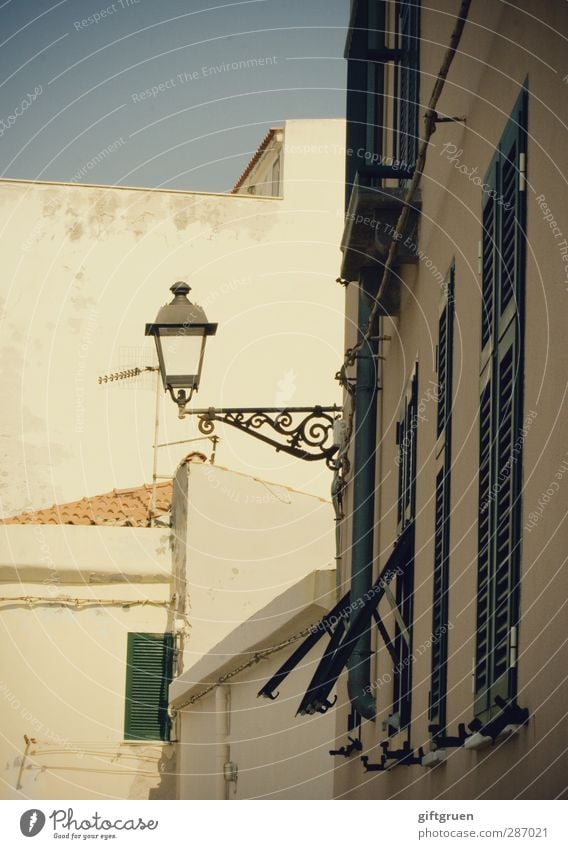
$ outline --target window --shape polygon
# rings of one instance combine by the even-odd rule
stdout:
[[[448,650],[448,619],[450,516],[451,433],[453,341],[455,268],[452,264],[444,284],[438,326],[437,373],[438,377],[437,392],[437,442],[436,449],[437,467],[434,506],[435,517],[434,526],[434,565],[433,578],[431,684],[429,704],[429,720],[436,728],[436,732],[444,732],[446,724],[447,666]]]
[[[135,633],[128,633],[127,649],[126,697],[125,714],[125,740],[169,740],[168,688],[172,678],[173,662],[173,634]]]
[[[275,161],[272,166],[271,177],[271,195],[275,197],[280,196],[280,181],[281,163],[280,154]]]
[[[396,7],[397,33],[397,47],[403,53],[396,69],[395,84],[395,148],[397,160],[411,170],[414,166],[418,155],[418,122],[420,81],[419,60],[420,14],[420,0],[398,0]]]
[[[346,47],[348,61],[347,74],[347,149],[354,152],[346,158],[346,200],[348,204],[352,188],[359,170],[379,161],[383,146],[384,57],[378,60],[377,54],[384,49],[385,37],[385,3],[377,0],[360,0],[354,7],[354,13]]]
[[[479,472],[477,636],[475,677],[475,713],[489,719],[496,711],[495,696],[510,700],[516,696],[516,653],[518,634],[521,524],[520,519],[520,499],[522,480],[522,409],[525,246],[524,242],[527,93],[523,90],[505,130],[485,180],[492,190],[484,199],[482,218],[482,297]]]
[[[400,615],[395,628],[394,648],[395,660],[393,672],[393,712],[391,725],[395,731],[409,726],[411,717],[412,657],[412,624],[413,619],[414,551],[412,550],[409,567],[396,579],[396,604]],[[417,405],[418,365],[407,386],[397,426],[398,461],[398,526],[399,534],[414,522],[416,507],[416,467]]]

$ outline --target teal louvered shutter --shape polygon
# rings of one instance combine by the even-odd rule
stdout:
[[[414,167],[417,158],[419,141],[418,134],[419,90],[420,81],[419,64],[420,7],[420,0],[398,0],[397,4],[399,45],[403,53],[402,58],[397,67],[397,91],[396,150],[398,160],[410,169]]]
[[[446,722],[447,660],[448,593],[449,587],[448,556],[449,516],[449,477],[443,465],[436,476],[435,497],[434,558],[433,582],[431,684],[429,707],[429,721],[444,730]]]
[[[399,420],[397,424],[398,464],[398,506],[397,515],[399,533],[415,517],[416,491],[416,449],[418,416],[417,415],[417,385],[418,377],[417,365],[415,371],[407,386],[401,407]]]
[[[476,714],[488,708],[488,689],[491,677],[490,667],[492,654],[491,619],[491,591],[490,582],[491,564],[493,560],[491,549],[492,542],[491,535],[492,524],[491,519],[492,455],[492,405],[493,399],[491,373],[487,368],[485,375],[485,383],[480,394],[480,433],[479,466],[478,523],[478,568],[477,591],[477,637],[475,670]]]
[[[442,436],[437,453],[449,442],[449,431],[451,424],[452,400],[453,339],[455,272],[455,267],[453,262],[442,286],[442,297],[440,307],[438,325],[437,370],[437,428],[436,435],[439,440]]]
[[[482,270],[481,293],[482,298],[481,315],[481,370],[485,367],[491,355],[493,348],[494,307],[494,300],[497,287],[496,277],[498,270],[497,243],[497,233],[499,209],[496,201],[489,192],[484,198],[482,214]],[[490,167],[486,180],[491,189],[496,191],[497,183],[497,162],[496,157]]]
[[[486,179],[495,194],[494,200],[486,201],[483,211],[482,262],[482,341],[480,415],[480,459],[479,474],[477,639],[475,673],[475,714],[490,716],[495,710],[495,696],[510,700],[516,693],[516,650],[518,635],[520,560],[520,498],[522,483],[522,442],[520,438],[522,416],[525,232],[525,189],[527,92],[523,91],[503,135]]]
[[[163,634],[134,632],[128,634],[127,655],[125,721],[125,740],[168,740],[170,724],[168,714],[168,688],[172,678],[174,646],[172,633]]]
[[[400,533],[415,519],[416,505],[417,436],[418,414],[418,363],[416,363],[414,371],[407,384],[400,410],[397,431],[399,473],[398,484],[398,532]],[[395,627],[394,648],[396,659],[393,670],[393,714],[398,716],[398,729],[401,730],[410,726],[411,716],[412,662],[412,637],[414,570],[412,553],[412,563],[408,563],[404,574],[396,578],[396,604],[406,626],[407,634],[402,633],[398,621]]]
[[[518,510],[520,495],[520,484],[518,464],[520,447],[518,442],[519,422],[519,369],[516,340],[516,325],[512,323],[508,332],[499,344],[497,375],[497,414],[495,448],[497,479],[495,485],[495,554],[493,600],[493,647],[491,693],[491,704],[496,694],[506,699],[511,696],[514,683],[512,679],[514,670],[510,668],[512,636],[516,645],[516,627],[518,614],[519,528]]]
[[[397,621],[395,629],[394,648],[396,660],[393,670],[393,714],[398,714],[398,731],[409,727],[411,722],[412,690],[412,663],[413,659],[412,650],[413,612],[414,566],[413,561],[407,564],[404,576],[397,576],[396,583],[396,605],[407,630],[405,637]]]
[[[438,343],[437,364],[438,380],[437,403],[437,436],[436,453],[437,467],[434,506],[434,558],[433,581],[432,625],[431,682],[429,705],[429,721],[440,730],[445,729],[446,713],[449,598],[450,493],[451,461],[451,432],[454,296],[455,267],[452,263],[444,284],[438,324]]]
[[[525,216],[526,142],[524,129],[526,121],[526,92],[523,92],[508,123],[501,140],[498,153],[499,160],[498,187],[499,206],[500,210],[498,255],[499,269],[499,296],[496,306],[497,336],[501,337],[512,320],[517,321],[522,312],[524,270]]]

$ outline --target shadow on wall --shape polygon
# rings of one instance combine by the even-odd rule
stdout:
[[[149,800],[176,800],[176,744],[172,744],[164,746],[160,759],[158,762],[157,767],[160,779],[157,785],[149,790],[148,797]]]

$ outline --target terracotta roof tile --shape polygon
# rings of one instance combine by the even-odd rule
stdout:
[[[136,527],[148,527],[150,523],[150,504],[153,486],[146,484],[135,488],[118,490],[69,503],[57,504],[32,512],[26,512],[0,520],[1,524],[60,524],[83,525],[128,525]],[[157,483],[155,516],[164,515],[170,511],[172,496],[172,481]]]
[[[231,193],[238,193],[238,191],[248,176],[256,165],[274,137],[283,128],[270,128],[261,142],[253,156],[250,160],[239,178],[231,190]]]
[[[17,515],[0,519],[0,524],[60,524],[83,525],[104,525],[142,527],[150,527],[150,507],[153,484],[144,484],[137,487],[113,490],[107,493],[90,497],[84,497],[76,501],[62,504],[55,504],[49,507],[31,512],[24,512]],[[154,516],[162,516],[170,512],[171,508],[173,485],[171,481],[157,483]],[[208,459],[200,452],[194,451],[187,455],[182,462],[204,462]]]

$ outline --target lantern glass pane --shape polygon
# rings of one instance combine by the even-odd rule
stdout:
[[[166,373],[166,383],[172,387],[189,388],[194,385],[198,372],[203,337],[194,335],[165,335],[160,332],[160,337]]]

